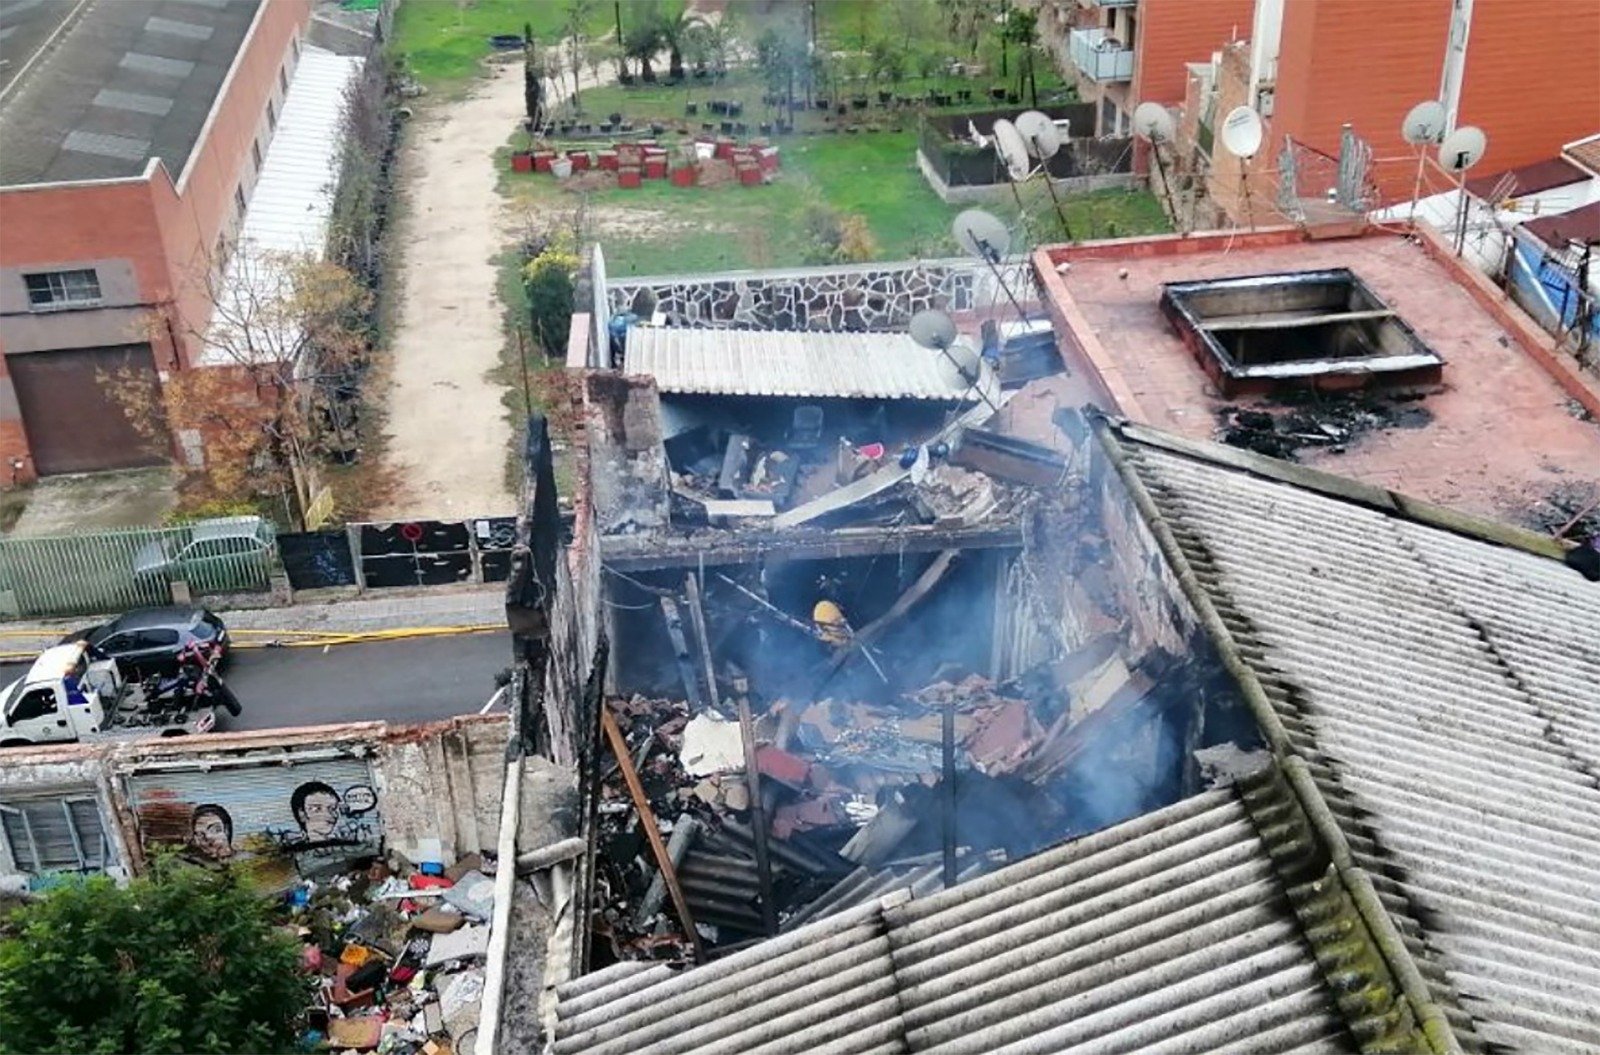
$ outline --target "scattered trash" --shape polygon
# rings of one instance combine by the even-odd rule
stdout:
[[[1221,442],[1292,462],[1303,448],[1319,448],[1342,454],[1351,443],[1367,432],[1390,428],[1421,428],[1432,422],[1432,415],[1419,401],[1421,396],[1332,395],[1312,391],[1286,394],[1276,403],[1249,407],[1226,405],[1216,411]]]

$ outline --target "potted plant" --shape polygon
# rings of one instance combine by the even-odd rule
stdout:
[[[1006,89],[1003,86],[999,87],[991,87],[989,91],[989,96],[992,101],[1004,101],[1006,97]]]
[[[687,102],[685,105],[685,116],[696,116],[698,113],[698,104],[694,102]]]
[[[613,126],[620,125],[623,120],[623,115],[619,112],[614,112],[608,115],[608,119]]]

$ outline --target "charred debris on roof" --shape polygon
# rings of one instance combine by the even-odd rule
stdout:
[[[651,515],[622,514],[621,488],[602,547],[609,638],[618,642],[609,707],[629,757],[603,753],[597,895],[592,905],[596,960],[694,957],[683,914],[712,955],[893,886],[952,882],[1171,802],[1204,786],[1195,751],[1225,742],[1251,748],[1260,737],[1227,673],[1098,442],[1077,416],[1049,449],[986,430],[989,408],[821,407],[820,419],[802,403],[697,408],[702,418],[656,432],[649,379],[627,379],[634,406],[609,418],[629,432],[601,442],[611,470],[629,477],[630,451],[664,450],[664,466],[647,458]],[[784,548],[785,532],[808,536],[822,525],[854,539],[842,556]],[[634,773],[667,843],[650,846],[628,777]],[[710,542],[652,562],[639,555],[646,547],[686,535]],[[969,546],[957,530],[988,522],[1012,527]],[[715,544],[715,536],[776,539],[757,552]],[[907,531],[932,533],[923,546],[904,546]]]

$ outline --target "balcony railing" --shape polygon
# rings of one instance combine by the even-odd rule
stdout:
[[[1138,0],[1087,0],[1086,6],[1105,8],[1134,7],[1138,5]]]
[[[1073,63],[1084,75],[1097,82],[1131,81],[1133,75],[1134,52],[1108,36],[1103,29],[1072,30],[1069,41],[1070,56]]]

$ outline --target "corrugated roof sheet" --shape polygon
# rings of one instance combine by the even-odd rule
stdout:
[[[1124,450],[1302,753],[1421,967],[1437,989],[1446,983],[1482,1041],[1529,1053],[1596,1052],[1600,1040],[1600,589],[1557,561],[1419,523],[1363,505],[1149,445],[1121,440]]]
[[[1356,1050],[1296,921],[1288,897],[1244,807],[1232,791],[1215,791],[1057,848],[952,889],[921,897],[902,891],[844,911],[693,971],[627,962],[561,987],[556,1053],[783,1052],[1088,1052],[1343,1052]]]
[[[1563,151],[1564,155],[1591,171],[1600,174],[1600,133],[1574,142],[1564,146]]]
[[[251,307],[252,295],[258,302],[270,304],[287,281],[278,254],[307,254],[318,260],[324,256],[342,148],[340,120],[346,88],[359,74],[363,59],[338,55],[314,46],[305,46],[284,100],[283,109],[250,199],[220,290],[218,303],[240,305],[213,318],[212,345],[203,352],[202,362],[226,362],[238,358],[221,349],[242,346],[244,338],[226,336],[227,318],[252,320],[253,327],[265,328],[263,319],[276,314]],[[293,346],[299,338],[288,334],[274,338],[265,352]]]
[[[971,386],[941,353],[917,345],[907,334],[818,331],[765,331],[696,329],[635,326],[628,331],[624,373],[653,376],[661,393],[738,395],[779,397],[956,400],[976,399]]]
[[[1579,167],[1564,159],[1555,156],[1514,169],[1470,179],[1465,183],[1468,193],[1480,198],[1486,198],[1493,193],[1505,178],[1509,176],[1509,192],[1512,197],[1539,192],[1588,180],[1591,176]]]

